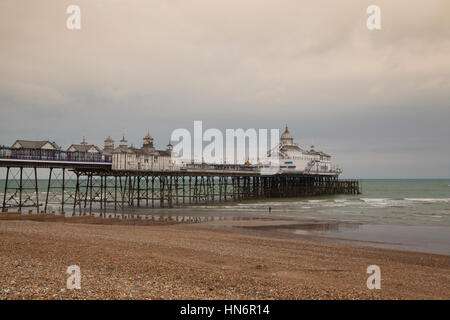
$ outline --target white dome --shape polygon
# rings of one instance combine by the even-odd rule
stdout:
[[[282,135],[281,136],[280,141],[281,145],[292,145],[294,144],[292,135],[291,134],[289,131],[287,125],[286,128]]]
[[[281,134],[281,139],[285,140],[289,139],[293,139],[293,138],[291,134],[288,129],[288,127],[286,127],[286,128],[282,135]]]

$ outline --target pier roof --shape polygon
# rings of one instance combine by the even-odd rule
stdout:
[[[61,148],[54,142],[53,142],[46,140],[41,141],[21,140],[16,140],[12,146],[13,148],[17,148],[17,146],[20,146],[20,148],[31,149],[40,149],[46,145],[46,144],[50,144],[54,149],[58,150]]]
[[[82,144],[72,144],[68,149],[68,151],[83,152],[81,153],[87,152],[93,148],[98,152],[100,153],[102,152],[101,149],[94,145]]]

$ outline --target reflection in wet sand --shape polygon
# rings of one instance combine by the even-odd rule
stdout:
[[[420,226],[398,225],[366,224],[349,222],[305,221],[258,219],[247,220],[238,221],[226,220],[218,222],[211,222],[203,224],[205,227],[216,228],[223,228],[242,233],[280,238],[312,240],[317,241],[328,241],[375,247],[450,255],[450,245],[448,240],[449,228],[444,226]]]

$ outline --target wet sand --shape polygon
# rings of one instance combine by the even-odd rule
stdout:
[[[324,221],[316,220],[285,220],[255,219],[257,220],[231,221],[212,221],[207,223],[210,227],[227,229],[231,228],[235,231],[249,234],[279,238],[312,240],[317,241],[326,241],[381,248],[450,255],[450,229],[446,226],[424,226],[373,224],[354,222]]]
[[[282,299],[450,299],[450,256],[442,255],[400,251],[356,246],[313,239],[288,239],[237,232],[235,228],[224,228],[217,225],[231,222],[196,224],[152,225],[147,226],[78,224],[56,222],[16,221],[0,221],[0,299]],[[81,267],[81,290],[66,290],[67,267],[75,264]],[[366,286],[368,266],[374,264],[380,266],[382,279],[381,290],[369,290]],[[245,226],[277,225],[277,221],[236,221]]]

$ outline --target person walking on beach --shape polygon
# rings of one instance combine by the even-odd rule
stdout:
[[[271,214],[271,210],[272,210],[270,206],[269,208],[269,214]]]

